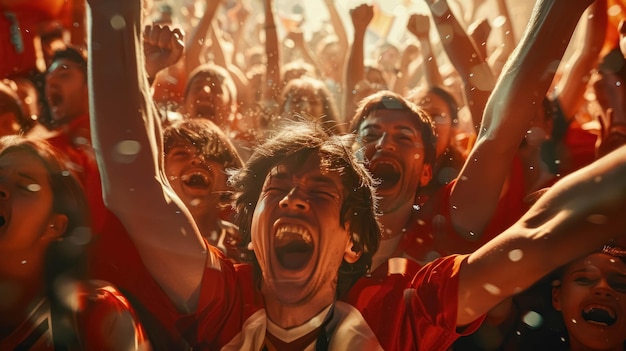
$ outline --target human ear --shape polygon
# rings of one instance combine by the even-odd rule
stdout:
[[[54,240],[64,234],[67,229],[68,219],[66,215],[62,214],[53,214],[50,219],[46,228],[42,236],[42,239],[50,241]]]
[[[349,263],[352,264],[357,262],[360,258],[362,254],[362,250],[359,249],[354,243],[351,235],[350,239],[347,241],[344,254],[344,260]]]
[[[420,186],[427,186],[430,181],[432,178],[432,165],[428,164],[424,164],[423,166],[422,173],[420,179]]]
[[[552,289],[552,304],[555,310],[560,311],[562,310],[561,306],[560,295],[560,286],[554,286]]]

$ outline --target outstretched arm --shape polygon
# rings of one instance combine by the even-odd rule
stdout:
[[[626,145],[588,166],[562,179],[549,189],[517,223],[473,253],[461,267],[459,287],[457,325],[466,325],[485,313],[505,298],[525,289],[553,270],[573,260],[599,249],[614,238],[626,237],[626,181]]]
[[[481,236],[495,209],[512,160],[530,125],[530,122],[535,114],[553,79],[556,66],[563,56],[569,40],[582,13],[593,0],[539,0],[536,5],[525,34],[507,63],[487,103],[477,140],[460,174],[451,194],[451,216],[453,224],[460,235],[476,238]]]
[[[474,128],[477,130],[483,116],[484,109],[495,83],[495,78],[485,59],[476,47],[464,29],[460,24],[449,8],[446,0],[426,0],[429,6],[435,25],[440,37],[445,50],[450,60],[463,80],[466,103],[470,110]]]
[[[190,214],[171,188],[162,171],[162,150],[160,129],[144,68],[141,15],[141,1],[115,0],[89,0],[89,14],[92,20],[89,41],[89,65],[90,113],[93,142],[102,179],[103,195],[107,207],[113,211],[124,224],[150,273],[181,311],[193,311],[197,304],[197,295],[207,259],[207,249]],[[183,46],[174,32],[164,32],[156,41],[161,49],[153,51],[180,57]]]

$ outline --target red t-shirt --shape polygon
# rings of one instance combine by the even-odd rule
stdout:
[[[54,350],[53,340],[72,349],[97,350],[115,350],[126,349],[133,344],[137,349],[150,350],[148,341],[144,331],[133,309],[123,295],[114,287],[107,282],[96,280],[90,280],[77,285],[75,300],[76,304],[74,313],[69,319],[72,323],[72,329],[80,345],[74,345],[72,339],[63,338],[54,335],[58,331],[53,321],[62,320],[62,316],[57,317],[53,316],[47,299],[41,299],[21,325],[9,335],[0,340],[0,350]],[[112,333],[112,329],[123,334],[123,335]],[[121,346],[120,342],[129,342]]]
[[[470,334],[476,330],[482,322],[483,317],[461,329],[456,327],[459,275],[459,266],[468,257],[465,255],[454,255],[437,259],[420,269],[417,263],[404,259],[404,269],[390,274],[387,263],[380,266],[371,276],[360,278],[349,292],[346,301],[359,309],[385,350],[426,350],[430,351],[447,350],[459,336]]]

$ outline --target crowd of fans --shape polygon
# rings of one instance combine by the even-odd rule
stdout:
[[[0,0],[0,226],[0,350],[215,350],[531,350],[626,350],[626,27],[626,4],[619,0],[536,0],[524,33],[515,33],[509,1],[501,0],[418,0],[429,12],[409,14],[402,37],[390,40],[371,31],[382,10],[377,4],[360,4],[345,13],[335,0],[318,0],[328,16],[312,16],[298,3],[279,9],[274,0],[188,0],[181,4],[153,0],[55,0],[43,2]]]

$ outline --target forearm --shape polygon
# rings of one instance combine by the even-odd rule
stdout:
[[[579,25],[583,38],[583,45],[577,42],[577,48],[568,61],[561,63],[563,75],[556,88],[555,95],[558,99],[564,112],[566,118],[572,119],[578,111],[584,100],[584,93],[587,85],[581,83],[589,81],[593,69],[598,66],[599,57],[605,38],[607,22],[607,10],[605,1],[596,1],[581,18]]]
[[[487,101],[483,96],[488,96],[494,87],[495,83],[495,78],[485,59],[476,47],[466,32],[461,26],[456,18],[450,10],[445,0],[436,0],[429,5],[430,9],[443,46],[451,62],[463,80],[467,104],[471,112],[474,128],[480,125],[484,110],[485,105]]]
[[[195,294],[203,272],[206,259],[206,250],[190,215],[171,189],[162,172],[162,153],[158,118],[151,97],[143,63],[141,12],[140,1],[123,1],[118,2],[98,3],[96,8],[90,8],[91,23],[89,57],[90,120],[94,147],[101,175],[105,203],[121,220],[151,274],[182,311],[195,307]],[[183,230],[189,235],[176,235]],[[180,274],[183,268],[186,274]]]
[[[477,140],[459,177],[462,181],[457,182],[451,196],[451,205],[465,210],[452,212],[452,218],[455,228],[461,233],[470,231],[479,237],[490,220],[499,198],[504,181],[510,169],[510,164],[538,109],[554,76],[556,64],[562,57],[579,18],[585,8],[579,0],[577,3],[558,0],[539,0],[524,36],[505,67],[488,101]]]
[[[599,249],[611,240],[624,238],[626,234],[626,181],[626,147],[623,147],[586,167],[564,178],[547,191],[515,225],[473,253],[461,269],[459,304],[459,325],[467,324],[489,310],[503,299],[527,288],[542,277],[557,268],[569,262]],[[517,271],[521,274],[509,274]]]
[[[281,85],[280,63],[279,50],[279,43],[271,0],[265,0],[265,46],[267,58],[266,83],[266,99],[272,100],[276,102],[280,101]]]
[[[206,1],[207,5],[203,16],[198,24],[193,31],[186,44],[186,52],[184,56],[185,62],[185,68],[188,74],[203,63],[201,59],[206,37],[214,18],[220,3],[220,0],[213,0],[209,1]]]
[[[440,73],[438,63],[436,58],[433,52],[430,40],[428,36],[418,37],[423,58],[423,63],[422,67],[427,84],[431,87],[443,86],[443,80]]]

